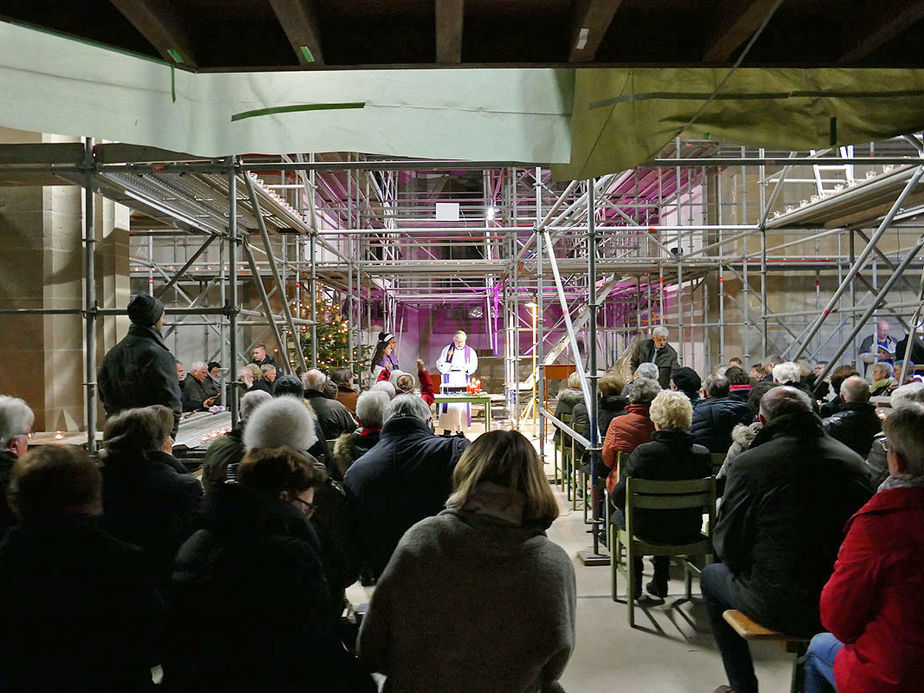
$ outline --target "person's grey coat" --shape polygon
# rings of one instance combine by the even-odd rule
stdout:
[[[562,690],[558,682],[573,651],[575,640],[576,592],[573,563],[563,549],[547,539],[543,526],[516,525],[481,514],[450,509],[416,524],[405,534],[377,585],[359,635],[359,657],[364,666],[387,675],[384,691],[458,693],[471,691],[515,693]]]

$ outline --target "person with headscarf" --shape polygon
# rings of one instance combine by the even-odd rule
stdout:
[[[173,412],[174,422],[172,434],[176,434],[182,409],[176,361],[163,341],[160,331],[163,325],[164,305],[158,298],[144,294],[136,294],[130,301],[127,308],[131,324],[127,335],[107,353],[103,359],[97,378],[99,396],[109,418],[124,410],[160,404],[166,406]]]

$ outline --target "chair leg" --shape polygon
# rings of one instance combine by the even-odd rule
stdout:
[[[619,545],[618,532],[610,530],[608,537],[609,539],[608,546],[610,554],[611,584],[611,597],[613,602],[617,601],[617,575],[618,569],[617,567],[618,555],[620,551]]]
[[[636,587],[635,585],[634,564],[634,555],[632,538],[629,536],[626,553],[627,580],[628,586],[627,594],[628,618],[630,627],[634,629],[635,623],[635,616],[634,612],[635,602],[634,596]]]
[[[692,571],[690,567],[688,557],[684,558],[685,588],[685,595],[687,600],[692,600]]]
[[[794,657],[791,679],[791,684],[790,693],[802,693],[804,689],[805,667],[806,655],[805,651],[800,648],[800,652],[796,653]]]

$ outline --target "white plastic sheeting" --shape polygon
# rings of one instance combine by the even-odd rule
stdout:
[[[0,125],[30,131],[91,137],[154,147],[206,157],[245,153],[265,153],[353,151],[389,156],[546,163],[569,163],[571,151],[570,120],[574,78],[572,70],[526,69],[388,70],[194,74],[162,63],[0,21]],[[364,108],[275,113],[232,121],[233,115],[256,110],[360,101]]]

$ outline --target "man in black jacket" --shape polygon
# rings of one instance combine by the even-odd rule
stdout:
[[[311,405],[324,432],[325,440],[334,440],[344,433],[351,433],[359,427],[345,405],[335,399],[328,398],[323,391],[327,380],[326,374],[316,369],[311,369],[304,374],[303,382],[305,390],[304,397]]]
[[[792,634],[809,636],[821,630],[818,607],[821,590],[831,574],[846,520],[868,500],[872,491],[861,457],[826,434],[812,410],[807,394],[787,385],[771,389],[761,400],[759,418],[764,425],[747,451],[740,454],[730,472],[714,536],[714,547],[723,562],[707,566],[702,573],[702,591],[712,627],[732,689],[737,693],[757,692],[757,682],[747,642],[738,636],[722,618],[725,609],[737,609],[765,627]]]
[[[455,466],[470,441],[460,436],[447,437],[437,436],[430,430],[431,415],[428,405],[416,394],[398,395],[386,409],[384,426],[378,443],[351,465],[344,478],[348,498],[358,513],[364,545],[364,556],[376,577],[383,570],[404,532],[417,522],[442,511],[452,488],[452,476]]]
[[[652,362],[659,368],[658,382],[664,390],[669,388],[672,374],[679,366],[678,354],[668,343],[669,330],[661,325],[652,330],[652,338],[644,342],[639,346],[631,365],[634,372],[641,363]]]
[[[693,410],[691,430],[696,443],[705,447],[712,453],[726,453],[731,444],[731,432],[737,424],[749,424],[753,419],[753,415],[746,401],[730,396],[730,383],[724,376],[710,374],[705,381],[706,398],[698,403]]]
[[[877,415],[875,405],[869,403],[870,393],[869,385],[866,380],[859,376],[848,377],[842,384],[839,397],[843,401],[838,412],[823,420],[824,429],[830,435],[846,445],[865,459],[869,453],[875,436],[882,430],[881,421]]]
[[[162,340],[160,330],[163,324],[164,306],[160,300],[145,294],[138,294],[133,297],[128,305],[128,314],[132,323],[126,336],[105,355],[97,377],[100,398],[109,417],[127,409],[158,404],[166,406],[174,412],[174,422],[173,433],[175,437],[182,409],[176,362]]]

